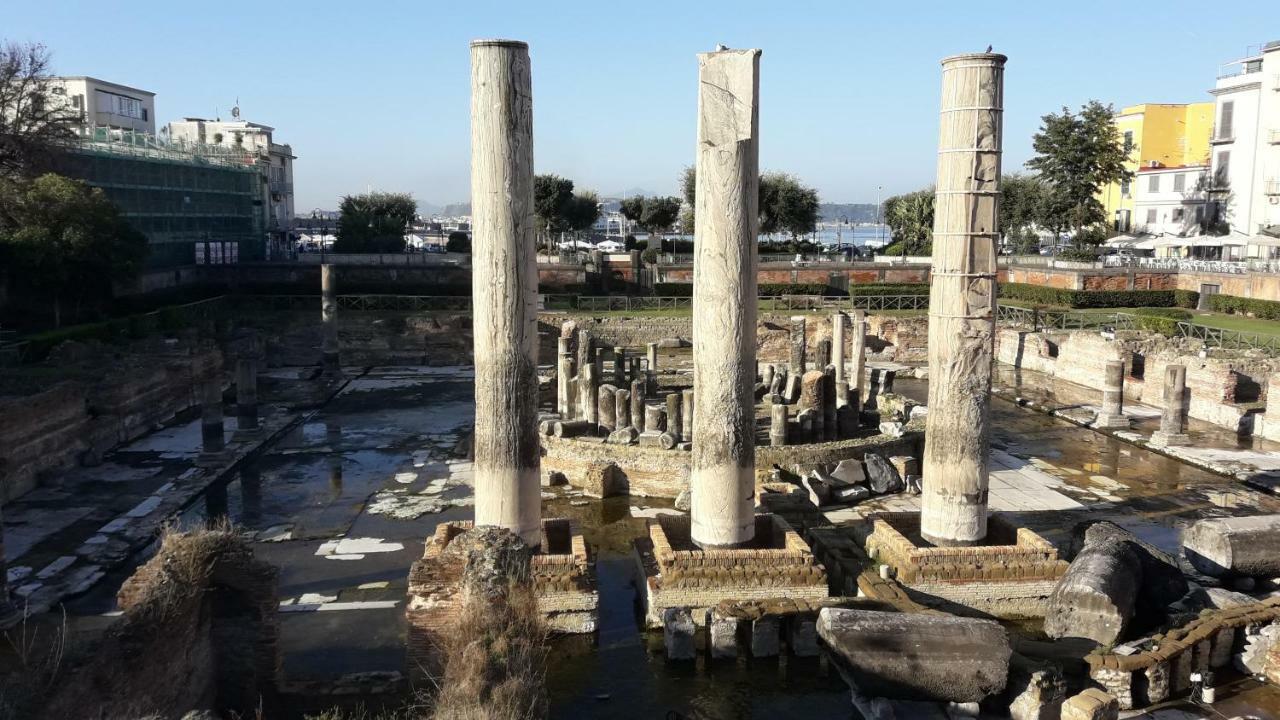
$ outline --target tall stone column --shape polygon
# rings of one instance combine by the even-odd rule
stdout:
[[[836,312],[831,315],[832,335],[832,356],[831,361],[835,369],[834,379],[837,405],[842,408],[847,402],[848,395],[847,390],[845,360],[845,335],[846,317],[843,312]]]
[[[691,466],[691,540],[703,547],[735,546],[751,541],[754,535],[754,390],[756,347],[757,298],[759,50],[723,50],[699,55],[699,85],[693,303],[699,310],[693,316],[694,414]]]
[[[558,339],[557,374],[557,412],[563,420],[573,419],[574,397],[571,393],[571,382],[575,374],[574,363],[574,356],[571,339],[562,337]]]
[[[247,438],[259,435],[261,430],[258,407],[257,374],[257,363],[255,359],[248,357],[237,358],[236,376],[237,410],[237,435]]]
[[[790,321],[790,345],[789,368],[790,374],[797,377],[802,376],[805,371],[806,343],[806,318],[802,316],[791,316]]]
[[[1104,371],[1104,381],[1101,408],[1096,417],[1093,427],[1107,429],[1127,429],[1131,426],[1130,421],[1123,413],[1123,392],[1124,362],[1119,360],[1105,362]]]
[[[921,531],[926,541],[945,546],[974,544],[986,537],[989,457],[989,413],[996,307],[996,254],[1001,156],[1004,55],[980,53],[944,58],[932,263],[932,282],[929,315],[929,394],[924,456]]]
[[[624,347],[618,346],[613,347],[613,384],[620,388],[627,384],[626,372],[626,352]]]
[[[337,377],[340,373],[340,350],[337,321],[338,307],[336,298],[335,275],[334,267],[329,264],[322,264],[321,270],[322,324],[322,375],[329,377]]]
[[[775,404],[771,406],[770,441],[770,445],[775,447],[787,445],[788,406],[784,404]]]
[[[205,381],[201,386],[201,431],[202,445],[199,460],[201,464],[216,464],[223,459],[225,450],[224,417],[222,402],[222,384],[216,376]]]
[[[867,325],[864,312],[857,309],[852,323],[851,364],[849,383],[848,381],[850,403],[859,414],[862,408],[863,390],[866,382],[865,377],[866,360],[865,356]]]
[[[533,183],[531,71],[527,44],[508,40],[479,40],[471,42],[471,134],[472,261],[476,421],[474,443],[475,525],[501,526],[518,534],[530,547],[540,546],[540,449],[537,434],[537,280]]]
[[[685,389],[681,391],[682,406],[681,411],[681,423],[680,434],[681,442],[691,442],[693,435],[694,401],[694,393],[692,389]]]
[[[654,342],[651,342],[646,344],[646,355],[648,367],[648,371],[651,373],[656,373],[658,369],[658,343]]]
[[[1161,419],[1160,429],[1151,436],[1150,443],[1158,447],[1164,447],[1188,444],[1189,438],[1184,432],[1184,416],[1187,410],[1186,369],[1184,365],[1166,365],[1163,392],[1164,406]]]

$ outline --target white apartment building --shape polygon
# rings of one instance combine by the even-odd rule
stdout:
[[[264,211],[264,225],[269,235],[268,258],[287,252],[292,240],[290,236],[295,212],[293,184],[293,162],[295,158],[290,144],[280,144],[273,141],[274,128],[240,119],[238,107],[232,111],[234,120],[226,121],[190,117],[167,124],[170,141],[244,148],[259,157],[262,174],[262,204]]]
[[[50,94],[64,99],[65,103],[80,115],[81,131],[93,128],[105,128],[143,132],[155,135],[155,93],[86,76],[52,77],[49,81]]]
[[[1250,52],[1245,57],[1227,64],[1210,93],[1216,100],[1214,133],[1211,138],[1211,174],[1213,189],[1211,193],[1218,219],[1226,223],[1233,235],[1254,236],[1265,231],[1275,234],[1280,233],[1280,41],[1273,41]]]
[[[1139,169],[1132,183],[1134,202],[1134,226],[1138,232],[1154,235],[1186,236],[1199,234],[1202,224],[1207,219],[1208,205],[1207,181],[1209,168],[1204,165],[1166,167],[1157,165]]]

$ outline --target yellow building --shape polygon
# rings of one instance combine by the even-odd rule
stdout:
[[[1115,116],[1117,128],[1130,155],[1128,168],[1135,172],[1140,168],[1173,167],[1208,164],[1211,135],[1215,110],[1215,102],[1184,104],[1141,104],[1123,108]],[[1126,232],[1134,229],[1134,193],[1131,185],[1135,180],[1125,183],[1114,183],[1103,188],[1100,195],[1107,216],[1115,230]]]

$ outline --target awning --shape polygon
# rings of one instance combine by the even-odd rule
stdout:
[[[1212,247],[1235,246],[1244,246],[1248,244],[1247,238],[1236,236],[1212,236],[1199,235],[1186,237],[1166,236],[1154,240],[1153,247]]]
[[[1248,245],[1270,247],[1280,247],[1280,237],[1276,237],[1268,235],[1253,235],[1248,238]]]

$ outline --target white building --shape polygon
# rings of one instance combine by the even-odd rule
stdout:
[[[1138,232],[1153,235],[1168,235],[1183,236],[1199,234],[1208,212],[1207,185],[1208,167],[1203,164],[1172,167],[1156,166],[1139,169],[1133,182],[1134,210],[1134,226]]]
[[[168,130],[171,141],[245,148],[259,157],[262,170],[262,199],[264,211],[264,225],[269,235],[268,257],[276,257],[292,245],[291,231],[294,214],[293,167],[294,156],[290,145],[274,143],[273,139],[274,127],[240,120],[238,107],[232,111],[235,119],[227,121],[188,117],[168,124]]]
[[[1215,128],[1211,140],[1212,199],[1216,205],[1218,219],[1225,222],[1233,235],[1254,236],[1271,227],[1271,233],[1280,233],[1280,41],[1268,43],[1245,57],[1227,64],[1210,93],[1216,98]]]
[[[130,130],[155,135],[155,93],[86,76],[53,77],[49,82],[50,94],[63,98],[66,104],[80,115],[81,131],[93,128],[109,128],[117,130]]]

